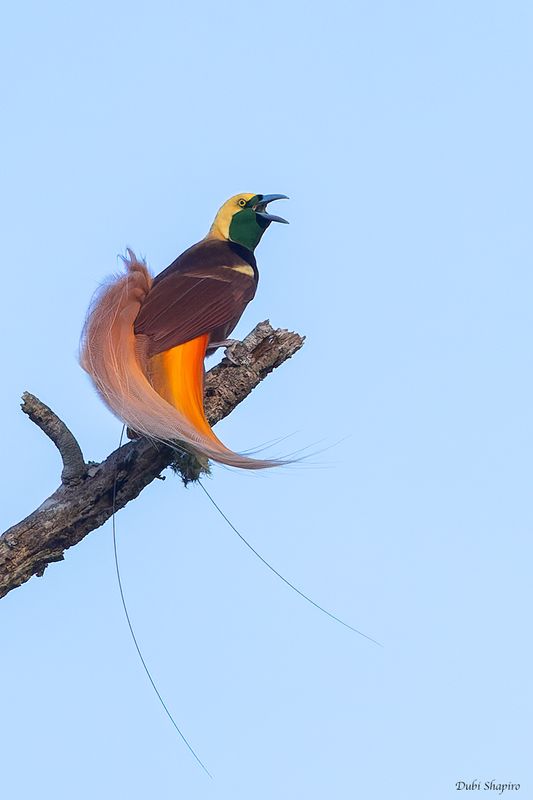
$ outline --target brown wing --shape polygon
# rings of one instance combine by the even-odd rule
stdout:
[[[137,335],[145,335],[149,338],[148,355],[152,356],[228,324],[239,319],[247,304],[254,297],[256,286],[256,277],[236,269],[240,264],[214,264],[214,253],[209,252],[209,258],[202,258],[201,248],[188,263],[179,263],[181,258],[156,278],[152,287],[142,305],[135,322],[134,330]],[[217,254],[221,258],[226,254],[221,249]],[[234,259],[224,258],[226,262]]]

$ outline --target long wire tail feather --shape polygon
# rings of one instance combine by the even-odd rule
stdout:
[[[152,286],[152,278],[145,262],[128,249],[124,262],[126,273],[114,277],[96,293],[88,313],[80,342],[80,363],[90,376],[102,399],[114,414],[131,429],[152,439],[174,445],[178,443],[191,452],[233,467],[256,469],[277,466],[279,461],[254,459],[234,452],[224,446],[212,431],[205,417],[203,406],[204,359],[209,337],[204,335],[153,358],[147,356],[148,341],[146,336],[135,336],[134,323],[142,304]]]
[[[274,568],[246,539],[233,524],[213,498],[201,481],[198,480],[199,485],[208,498],[211,503],[220,514],[232,530],[236,533],[239,538],[252,553],[272,572],[288,586],[304,599],[320,611],[338,623],[375,644],[380,647],[384,646],[378,641],[347,623],[317,603],[293,584]]]
[[[160,693],[149,670],[137,640],[126,603],[119,565],[115,518],[116,508],[116,497],[118,466],[118,458],[115,467],[115,475],[113,488],[112,509],[112,532],[114,556],[115,568],[122,605],[131,637],[143,668],[162,707],[171,723],[197,762],[210,778],[213,777],[199,757],[175,721]],[[125,424],[122,429],[118,450],[122,445],[123,438],[125,431]]]

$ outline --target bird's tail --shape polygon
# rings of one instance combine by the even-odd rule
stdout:
[[[90,376],[103,400],[113,413],[131,429],[150,438],[174,445],[178,443],[191,452],[231,466],[252,469],[276,466],[280,462],[254,459],[232,452],[214,434],[205,416],[203,405],[204,361],[209,335],[204,335],[151,358],[146,355],[146,338],[134,334],[134,323],[143,301],[151,287],[152,278],[144,261],[138,260],[132,251],[128,250],[128,257],[124,259],[126,273],[114,278],[100,289],[90,307],[82,335],[80,350],[80,363]]]

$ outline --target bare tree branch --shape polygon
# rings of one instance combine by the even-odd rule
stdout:
[[[22,396],[23,401],[21,408],[30,418],[49,437],[59,450],[63,461],[63,469],[61,475],[62,484],[77,483],[87,475],[87,469],[80,446],[72,433],[62,420],[47,406],[29,392],[24,392]]]
[[[62,560],[64,551],[77,543],[91,531],[100,526],[111,516],[114,486],[116,481],[116,508],[120,509],[133,499],[168,466],[176,463],[176,451],[141,437],[112,452],[101,464],[85,463],[78,443],[67,427],[51,410],[32,395],[24,393],[23,411],[56,443],[63,460],[62,483],[54,493],[34,512],[0,536],[0,598],[26,581],[33,575],[42,575],[49,563]],[[207,418],[212,425],[226,416],[273,370],[289,358],[302,347],[304,340],[300,335],[281,329],[273,329],[266,320],[259,324],[242,342],[232,345],[222,362],[209,371],[206,377],[205,404]],[[191,479],[191,457],[178,464],[185,480]]]

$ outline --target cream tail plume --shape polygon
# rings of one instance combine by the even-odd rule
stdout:
[[[191,352],[183,362],[197,377],[184,376],[185,408],[195,404],[194,414],[185,415],[182,410],[164,399],[153,386],[153,360],[146,356],[147,341],[145,336],[135,336],[134,323],[143,301],[152,286],[152,278],[144,261],[138,260],[132,250],[127,250],[128,257],[124,259],[126,273],[115,277],[97,292],[89,310],[81,338],[80,361],[82,367],[89,375],[106,405],[122,422],[139,434],[230,466],[251,469],[258,469],[276,466],[283,462],[272,460],[258,460],[235,453],[224,446],[211,430],[203,411],[203,361],[208,340],[207,335],[180,346],[184,348],[196,341]]]

